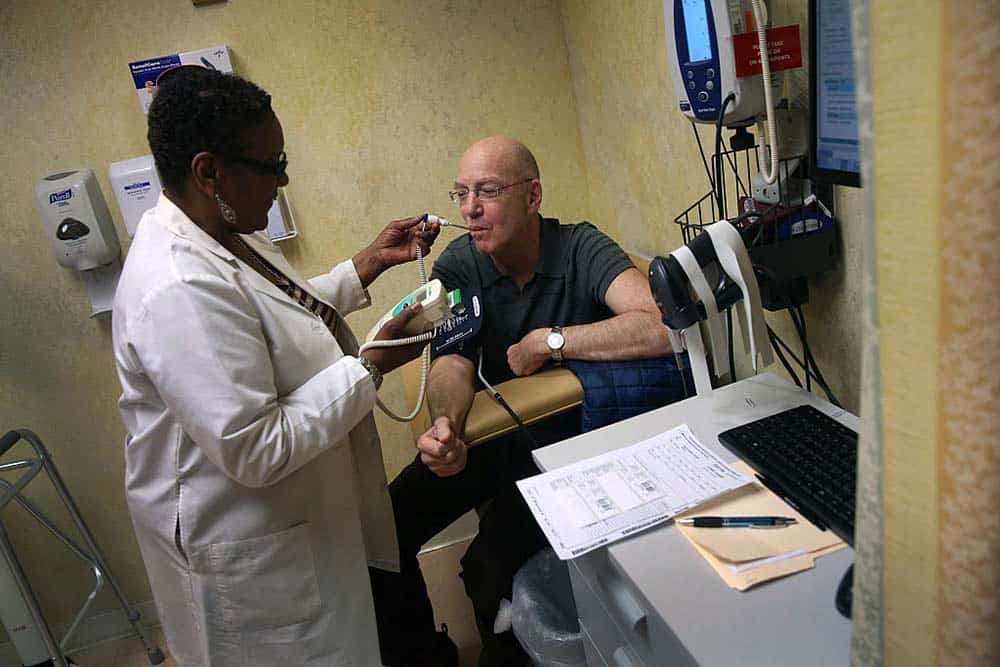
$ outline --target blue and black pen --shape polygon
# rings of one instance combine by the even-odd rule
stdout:
[[[730,527],[753,528],[777,528],[797,524],[797,519],[790,517],[770,516],[748,517],[732,516],[734,517],[704,516],[676,520],[678,524],[701,528],[726,528]]]

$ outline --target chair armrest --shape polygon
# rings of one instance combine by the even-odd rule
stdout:
[[[576,376],[566,368],[550,368],[528,376],[515,378],[498,384],[496,388],[513,410],[525,424],[531,424],[581,405],[583,397],[583,388]],[[468,445],[480,444],[516,430],[517,425],[507,412],[495,401],[486,389],[476,393],[465,425],[465,440]]]
[[[576,376],[566,368],[549,368],[529,376],[516,378],[494,385],[525,424],[530,424],[582,405],[583,388]],[[465,434],[466,443],[470,445],[479,444],[516,430],[517,425],[505,410],[493,400],[488,391],[483,390],[476,393],[466,421]],[[415,401],[419,392],[420,372],[420,360],[416,359],[399,368],[406,398],[410,406]],[[431,426],[426,404],[410,426],[415,440]]]

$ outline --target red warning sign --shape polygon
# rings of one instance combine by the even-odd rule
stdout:
[[[770,69],[774,71],[797,68],[802,66],[802,53],[799,30],[799,26],[795,24],[766,30],[766,35],[768,46]],[[749,32],[733,36],[736,77],[740,78],[762,74],[759,50],[758,37],[756,32]]]

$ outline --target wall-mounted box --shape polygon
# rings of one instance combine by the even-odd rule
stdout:
[[[109,166],[109,178],[122,214],[125,227],[129,237],[133,237],[139,222],[145,212],[156,204],[161,190],[161,183],[151,155],[140,157],[113,163]]]
[[[143,112],[147,114],[155,89],[156,80],[162,72],[180,65],[199,65],[207,68],[229,73],[233,71],[227,46],[220,46],[210,48],[162,56],[129,63],[130,72]]]

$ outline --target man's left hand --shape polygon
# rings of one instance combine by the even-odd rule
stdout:
[[[517,343],[509,347],[507,351],[508,364],[514,373],[519,376],[527,376],[538,370],[551,356],[546,341],[549,329],[535,329],[527,334]]]
[[[412,217],[390,222],[379,234],[370,246],[385,269],[416,259],[418,245],[423,256],[427,256],[440,231],[440,224],[422,222],[422,217]]]

